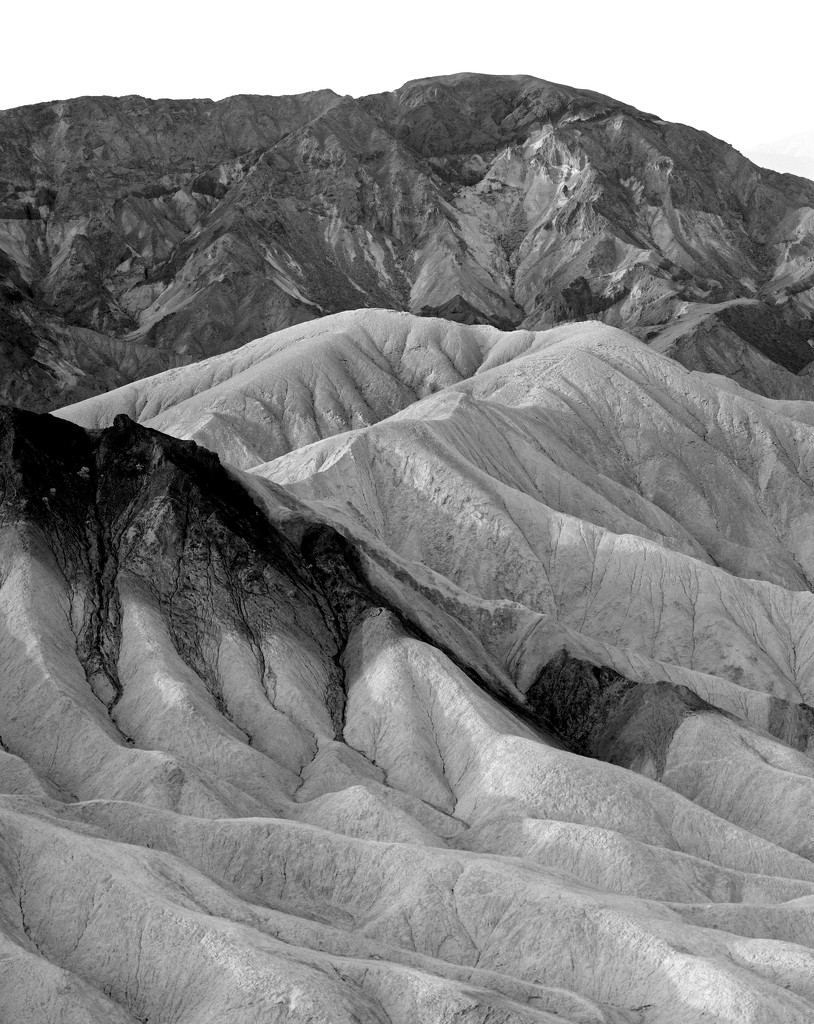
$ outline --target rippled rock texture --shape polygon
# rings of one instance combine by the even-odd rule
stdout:
[[[814,1015],[814,594],[814,427],[809,402],[764,398],[721,376],[694,371],[602,322],[514,332],[372,309],[321,319],[46,416],[6,409],[0,423],[0,1019],[29,1022],[256,1022],[679,1024],[808,1024]]]

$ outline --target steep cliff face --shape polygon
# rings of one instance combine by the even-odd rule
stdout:
[[[606,97],[528,78],[458,75],[409,83],[397,92],[355,100],[326,92],[294,97],[239,97],[219,102],[81,99],[0,114],[0,254],[3,295],[0,329],[5,399],[42,408],[77,400],[168,367],[223,351],[274,330],[340,310],[372,306],[439,315],[466,323],[540,327],[566,320],[600,318],[648,340],[730,304],[727,324],[716,314],[703,368],[726,372],[731,336],[768,356],[776,382],[811,362],[814,184],[757,168],[725,144],[686,126],[670,124]],[[766,374],[755,373],[742,381],[764,391]]]

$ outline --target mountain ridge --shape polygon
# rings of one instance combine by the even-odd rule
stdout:
[[[326,314],[365,306],[401,309],[501,327],[544,328],[558,322],[598,317],[650,341],[709,312],[705,368],[715,361],[726,374],[733,327],[718,325],[721,303],[744,302],[746,313],[734,327],[735,345],[756,342],[743,321],[758,317],[761,350],[772,362],[794,374],[810,363],[814,280],[805,275],[811,250],[814,185],[758,169],[725,143],[604,96],[528,77],[463,74],[410,82],[396,91],[354,99],[325,90],[296,97],[235,97],[220,101],[148,101],[130,97],[42,104],[0,115],[0,181],[5,182],[0,231],[4,397],[18,404],[52,408]],[[743,384],[780,391],[787,378],[758,373]]]

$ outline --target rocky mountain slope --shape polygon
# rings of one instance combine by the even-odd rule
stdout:
[[[692,368],[729,373],[737,363],[740,382],[774,398],[812,398],[810,378],[797,376],[812,360],[814,329],[814,183],[758,168],[724,143],[686,126],[670,124],[610,98],[522,76],[497,77],[465,74],[411,82],[395,92],[356,99],[323,92],[294,97],[237,97],[219,102],[89,98],[0,112],[0,399],[32,408],[52,408],[237,346],[267,333],[342,310],[373,306],[437,315],[456,321],[538,329],[559,322],[599,318],[658,345]]]
[[[670,1024],[807,1024],[814,1015],[814,765],[813,554],[814,426],[810,402],[764,398],[723,377],[690,370],[624,332],[597,321],[516,333],[373,309],[328,317],[47,416],[6,409],[0,423],[0,942],[0,1018],[23,1021],[280,1022]]]

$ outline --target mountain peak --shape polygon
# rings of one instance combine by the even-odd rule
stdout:
[[[665,123],[614,99],[527,76],[463,73],[414,80],[391,92],[355,99],[324,90],[288,97],[236,96],[221,100],[146,100],[136,97],[79,99],[0,114],[5,143],[0,162],[4,193],[0,233],[1,398],[42,408],[52,407],[230,348],[305,320],[363,305],[442,314],[456,319],[529,329],[596,316],[647,341],[732,301],[762,302],[761,320],[773,325],[762,355],[797,373],[814,329],[808,261],[814,239],[807,211],[814,203],[814,185],[763,173],[725,144],[691,128]],[[707,344],[704,366],[726,366],[725,354],[712,362]],[[754,343],[752,334],[730,326],[741,342]],[[752,386],[766,388],[767,375],[750,376]],[[792,366],[782,353],[800,350]]]

